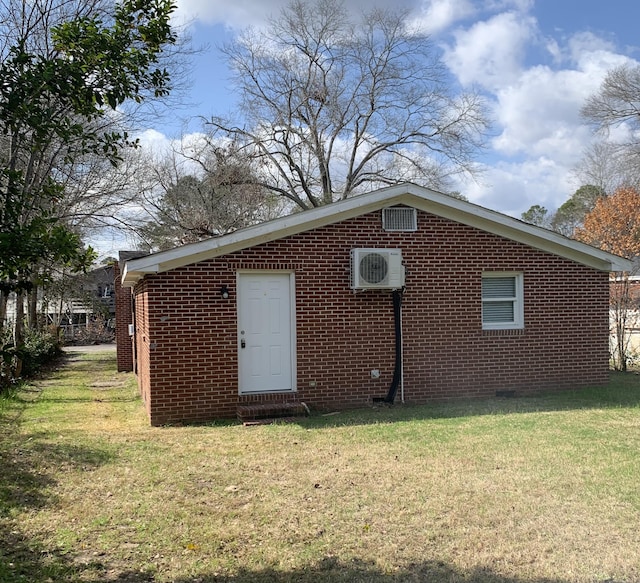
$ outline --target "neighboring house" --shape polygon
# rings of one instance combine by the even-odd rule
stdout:
[[[610,353],[614,364],[619,367],[622,363],[619,352],[622,347],[627,366],[637,367],[640,362],[640,275],[628,275],[624,278],[612,275],[610,282]],[[634,272],[638,271],[637,258],[634,262]],[[618,335],[619,330],[623,330],[623,337],[619,340]]]
[[[74,276],[70,279],[69,290],[65,293],[68,297],[58,303],[55,299],[48,303],[47,310],[50,321],[55,322],[59,321],[67,340],[73,342],[77,338],[79,331],[82,336],[82,329],[88,327],[97,316],[104,318],[107,328],[112,330],[115,326],[115,302],[114,267],[110,264],[93,269],[85,274]]]
[[[85,274],[66,276],[65,283],[55,282],[58,286],[50,286],[45,300],[42,296],[42,290],[38,289],[38,301],[37,308],[38,314],[46,317],[47,323],[61,328],[67,340],[71,341],[99,315],[104,318],[107,326],[113,330],[115,326],[115,304],[114,271],[113,265],[106,265],[93,269]],[[15,321],[16,305],[15,294],[10,294],[7,302],[5,318],[7,322]],[[52,290],[57,287],[57,293]]]
[[[609,272],[630,269],[626,260],[521,221],[427,189],[407,184],[383,189],[208,240],[126,261],[117,289],[119,369],[136,368],[141,393],[152,425],[235,416],[239,406],[292,402],[323,410],[363,406],[385,399],[415,404],[440,399],[513,395],[607,383],[609,366]],[[123,315],[133,304],[135,324]]]

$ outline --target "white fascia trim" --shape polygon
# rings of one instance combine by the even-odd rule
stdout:
[[[264,223],[236,231],[227,235],[194,243],[128,261],[127,268],[123,274],[123,286],[130,287],[147,274],[164,272],[179,267],[231,253],[263,243],[275,240],[372,212],[390,204],[401,204],[390,199],[390,193],[385,189],[347,199],[333,204],[320,207],[283,217]],[[400,191],[407,193],[405,188]]]
[[[229,234],[131,260],[126,264],[122,278],[123,286],[131,287],[147,274],[158,273],[216,257],[372,212],[387,206],[403,204],[522,243],[603,271],[629,271],[633,267],[630,261],[568,238],[548,230],[528,224],[508,216],[465,201],[412,184],[402,184],[382,189],[243,229]]]
[[[416,207],[436,215],[492,233],[577,262],[604,271],[630,271],[634,263],[626,259],[564,236],[553,231],[532,225],[495,211],[433,191],[429,191],[429,199],[422,198],[427,204],[417,204]],[[405,190],[410,191],[421,188],[410,184]]]
[[[628,271],[632,269],[633,263],[626,259],[609,253],[581,242],[565,237],[552,231],[535,226],[491,210],[463,201],[455,201],[464,205],[447,205],[445,201],[440,201],[436,208],[427,204],[422,210],[480,229],[535,248],[594,268],[603,271]]]

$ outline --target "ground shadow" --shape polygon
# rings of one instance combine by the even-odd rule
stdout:
[[[57,502],[53,494],[59,476],[64,476],[65,472],[79,469],[90,471],[109,461],[114,456],[106,449],[81,447],[71,444],[51,444],[40,441],[38,435],[27,435],[20,433],[14,422],[14,432],[10,433],[5,425],[0,433],[0,581],[10,583],[21,581],[46,582],[73,581],[72,575],[79,571],[71,558],[58,549],[45,549],[36,541],[25,536],[16,517],[22,512],[46,507]]]
[[[241,569],[233,575],[224,575],[205,573],[184,578],[171,579],[173,583],[433,583],[567,583],[565,579],[503,576],[488,568],[478,567],[464,572],[442,562],[434,561],[427,561],[409,566],[390,573],[383,572],[373,564],[357,560],[342,562],[333,557],[329,557],[301,569],[279,570],[268,568],[261,570],[249,570]],[[93,574],[86,570],[68,574],[67,583],[107,581],[121,583],[151,583],[168,580],[160,574],[145,573],[130,570],[117,573],[103,566],[103,571],[98,564],[87,567]],[[596,578],[584,583],[627,583],[610,579]],[[41,583],[42,579],[36,578],[29,579],[35,583]]]
[[[640,407],[640,373],[636,372],[611,372],[611,381],[607,386],[551,391],[535,396],[527,396],[480,398],[473,397],[448,400],[421,405],[411,403],[403,404],[398,400],[391,406],[380,403],[373,406],[338,411],[312,410],[312,416],[292,420],[305,428],[311,429],[341,426],[351,426],[419,420],[440,419],[492,415],[576,410],[583,409],[630,407]],[[63,357],[63,364],[73,362],[74,369],[91,372],[115,368],[116,353],[94,351],[97,353],[67,352]],[[205,425],[237,425],[236,419],[221,419],[203,423]],[[202,422],[170,424],[166,427],[179,427],[183,425],[203,425]],[[139,400],[139,396],[135,394],[125,400]]]
[[[464,572],[440,561],[424,561],[390,573],[383,572],[374,564],[357,560],[342,562],[332,557],[327,557],[318,563],[302,569],[290,571],[282,571],[271,569],[259,571],[243,570],[232,576],[205,575],[194,578],[178,579],[174,583],[347,583],[472,583],[564,583],[563,579],[505,577],[487,568],[479,567]],[[611,579],[607,583],[614,583]]]
[[[392,405],[378,404],[371,407],[339,411],[313,411],[311,416],[297,420],[299,424],[309,429],[342,426],[352,426],[407,421],[509,414],[617,408],[625,407],[640,408],[640,375],[636,373],[617,373],[612,373],[612,381],[608,386],[549,392],[534,396],[526,396],[483,398],[475,398],[448,400],[422,405],[396,403]]]
[[[41,432],[24,433],[20,429],[20,415],[13,415],[0,419],[0,518],[10,515],[13,509],[38,508],[49,502],[48,493],[56,482],[55,476],[63,475],[64,471],[81,469],[87,471],[97,468],[113,459],[114,453],[106,447],[91,447],[81,446],[70,443],[47,442],[48,434]],[[19,401],[18,411],[22,411],[28,404],[29,400]]]
[[[61,469],[90,471],[110,461],[114,454],[107,448],[77,446],[73,444],[49,443],[39,434],[21,434],[14,420],[10,423],[0,423],[0,582],[9,583],[27,581],[34,583],[96,583],[100,582],[151,583],[168,580],[162,573],[141,572],[128,565],[113,563],[108,555],[84,556],[56,548],[45,548],[42,542],[26,537],[15,517],[25,510],[43,508],[56,502],[51,493],[64,473]],[[423,561],[389,572],[381,570],[376,564],[357,560],[346,561],[329,556],[301,568],[289,569],[241,569],[231,574],[220,574],[206,568],[206,556],[199,574],[174,579],[175,583],[405,583],[429,582],[462,583],[568,583],[563,579],[505,576],[483,566],[463,571],[453,565],[436,561]],[[307,427],[396,421],[414,418],[425,419],[443,417],[610,406],[639,406],[638,377],[626,377],[634,392],[628,396],[620,386],[614,390],[605,389],[558,397],[526,399],[498,399],[454,405],[382,408],[372,411],[349,412],[336,416],[322,418],[312,417],[303,422]],[[584,583],[623,583],[606,578],[594,579]]]
[[[116,356],[115,353],[96,353],[96,354],[77,352],[66,352],[58,359],[58,365],[63,366],[70,363],[74,363],[74,368],[78,370],[85,371],[108,370],[113,369],[115,373]]]

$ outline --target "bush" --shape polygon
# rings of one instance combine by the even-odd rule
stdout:
[[[0,387],[8,387],[14,384],[20,377],[30,377],[36,375],[41,369],[45,365],[61,354],[61,342],[54,330],[40,330],[26,329],[23,346],[16,348],[13,342],[11,330],[3,327],[0,333]]]
[[[22,376],[27,377],[33,376],[39,372],[42,366],[47,364],[62,353],[62,347],[61,342],[55,330],[40,330],[28,329],[25,333],[24,343],[19,352],[22,359]]]
[[[15,380],[14,369],[15,371],[15,360],[16,354],[10,329],[6,327],[0,326],[0,391],[13,384]]]
[[[74,344],[85,345],[108,343],[114,342],[115,338],[115,331],[109,328],[107,321],[102,315],[97,315],[88,322],[86,326],[79,326],[74,336]]]

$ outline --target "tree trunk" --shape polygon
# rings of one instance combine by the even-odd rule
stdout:
[[[6,318],[6,311],[8,299],[8,295],[4,292],[0,291],[0,328],[3,328]]]
[[[619,321],[617,327],[617,351],[618,361],[616,365],[616,369],[626,373],[627,367],[627,359],[625,343],[625,330],[624,321]]]
[[[616,370],[626,372],[629,358],[629,334],[627,328],[627,323],[632,307],[632,303],[631,292],[628,273],[622,273],[613,280],[611,293],[610,304],[614,320],[612,329],[615,333],[615,350],[613,355],[613,365]]]
[[[38,305],[38,288],[35,284],[34,286],[27,296],[28,307],[27,318],[27,324],[30,329],[36,329],[38,326],[38,313],[37,309]]]
[[[14,376],[17,378],[20,376],[22,368],[22,359],[19,352],[20,349],[24,343],[24,296],[22,291],[18,291],[16,294],[16,301],[14,329],[14,343],[16,350],[16,355]]]
[[[24,341],[24,296],[22,291],[18,291],[16,294],[15,313],[14,332],[14,343],[17,348],[22,345]]]

